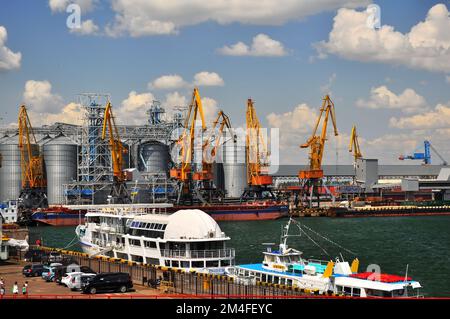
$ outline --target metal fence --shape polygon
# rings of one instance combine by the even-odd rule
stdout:
[[[98,256],[90,258],[87,254],[78,252],[42,247],[38,248],[47,251],[58,251],[66,258],[71,260],[81,266],[87,266],[96,272],[124,272],[130,274],[134,284],[149,286],[157,280],[161,280],[160,288],[164,288],[164,292],[171,294],[196,296],[204,298],[284,298],[316,295],[318,293],[289,286],[259,282],[255,284],[246,284],[235,282],[231,277],[220,275],[200,273],[193,271],[188,271],[177,268],[171,268],[140,263],[114,258]]]

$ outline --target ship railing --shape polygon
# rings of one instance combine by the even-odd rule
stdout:
[[[327,265],[328,263],[328,261],[316,259],[308,259],[307,262],[310,263],[314,263],[323,265]]]
[[[161,253],[162,257],[173,258],[199,259],[210,258],[235,258],[235,249],[231,248],[226,249],[208,250],[162,250]]]

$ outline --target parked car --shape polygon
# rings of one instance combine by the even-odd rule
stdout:
[[[50,254],[48,256],[48,262],[61,262],[63,261],[63,257],[60,253],[56,252],[50,252]]]
[[[86,266],[81,266],[75,265],[78,267],[74,268],[69,266],[63,266],[59,268],[56,269],[55,274],[55,280],[53,280],[59,284],[64,284],[63,279],[64,278],[68,275],[75,272],[78,273],[90,273],[97,274],[92,269]],[[73,266],[74,264],[70,265]]]
[[[36,249],[31,249],[27,251],[24,256],[24,261],[33,262],[42,262],[45,257],[46,255],[47,257],[47,253],[44,251]]]
[[[55,272],[57,268],[62,267],[62,264],[60,263],[53,263],[48,266],[44,266],[44,269],[42,273],[42,278],[48,282],[56,280],[55,279]]]
[[[127,273],[101,273],[92,278],[82,285],[82,289],[84,293],[96,294],[97,292],[106,291],[117,291],[122,293],[126,292],[133,287],[133,284],[130,275]]]
[[[26,277],[34,277],[41,276],[43,271],[44,271],[44,265],[40,264],[28,264],[30,265],[25,265],[22,271],[23,275]]]
[[[72,290],[80,290],[82,286],[82,284],[86,284],[88,280],[89,280],[96,276],[96,274],[94,273],[72,272],[74,273],[69,273],[62,279],[62,283]]]

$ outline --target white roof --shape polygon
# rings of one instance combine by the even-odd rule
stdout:
[[[227,238],[220,228],[216,221],[206,213],[198,209],[188,209],[184,210],[180,210],[168,216],[168,223],[165,231],[164,238],[165,240],[174,239],[212,239],[219,238],[223,240]]]
[[[342,286],[362,288],[386,291],[391,291],[395,290],[402,289],[406,286],[410,285],[414,288],[421,288],[420,283],[413,281],[402,282],[394,283],[389,283],[362,279],[344,276],[336,276],[335,279],[335,284]]]

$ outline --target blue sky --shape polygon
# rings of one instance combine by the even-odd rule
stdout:
[[[329,87],[335,103],[339,131],[344,133],[340,146],[342,163],[350,161],[346,146],[345,134],[349,134],[352,125],[356,122],[364,151],[371,157],[377,157],[386,163],[398,163],[396,159],[400,153],[414,150],[414,142],[419,146],[424,138],[436,138],[436,148],[450,159],[450,151],[445,141],[445,126],[400,128],[389,125],[392,116],[398,119],[423,114],[427,110],[406,113],[400,108],[375,107],[371,109],[357,106],[357,99],[369,100],[372,88],[384,86],[397,95],[409,88],[425,99],[429,112],[439,103],[450,106],[450,84],[446,79],[450,72],[431,70],[426,67],[413,67],[399,63],[397,58],[381,62],[359,57],[355,59],[346,51],[342,53],[328,52],[326,59],[319,59],[314,43],[328,40],[338,10],[326,8],[306,17],[287,19],[278,25],[262,22],[255,24],[242,23],[238,18],[227,24],[217,23],[214,18],[207,22],[180,24],[177,34],[132,36],[128,33],[113,37],[102,34],[79,35],[71,33],[66,26],[67,13],[51,10],[48,1],[1,1],[0,8],[0,23],[7,31],[7,40],[3,45],[16,53],[21,52],[20,67],[7,70],[0,70],[0,98],[2,125],[14,122],[17,116],[18,105],[26,100],[24,93],[26,81],[48,81],[51,85],[51,93],[61,97],[61,107],[75,100],[78,92],[111,92],[113,104],[120,107],[133,90],[138,94],[151,93],[155,97],[164,101],[166,94],[176,91],[185,96],[189,95],[190,87],[165,90],[148,88],[148,83],[164,75],[180,75],[187,82],[191,81],[196,73],[204,71],[218,73],[225,85],[200,87],[201,94],[214,100],[231,118],[233,123],[242,124],[245,120],[245,104],[248,97],[254,98],[259,116],[264,125],[271,126],[266,117],[271,112],[278,116],[291,111],[298,105],[304,103],[313,111],[318,108],[330,77],[334,77]],[[375,1],[381,8],[381,23],[392,27],[403,34],[425,19],[428,11],[436,4],[443,3],[450,9],[449,1],[401,1]],[[218,49],[241,41],[249,45],[257,34],[264,34],[283,45],[286,54],[281,56],[229,56],[218,53]],[[305,161],[307,152],[296,148],[308,136],[309,126],[297,134],[294,127],[284,129],[289,138],[282,139],[285,162]],[[113,21],[116,13],[111,7],[110,1],[95,1],[94,9],[81,15],[82,21],[91,18],[99,28],[99,33],[103,33],[104,26]],[[361,12],[365,10],[365,6],[357,6],[355,10]],[[327,159],[333,163],[337,160],[331,154]]]

